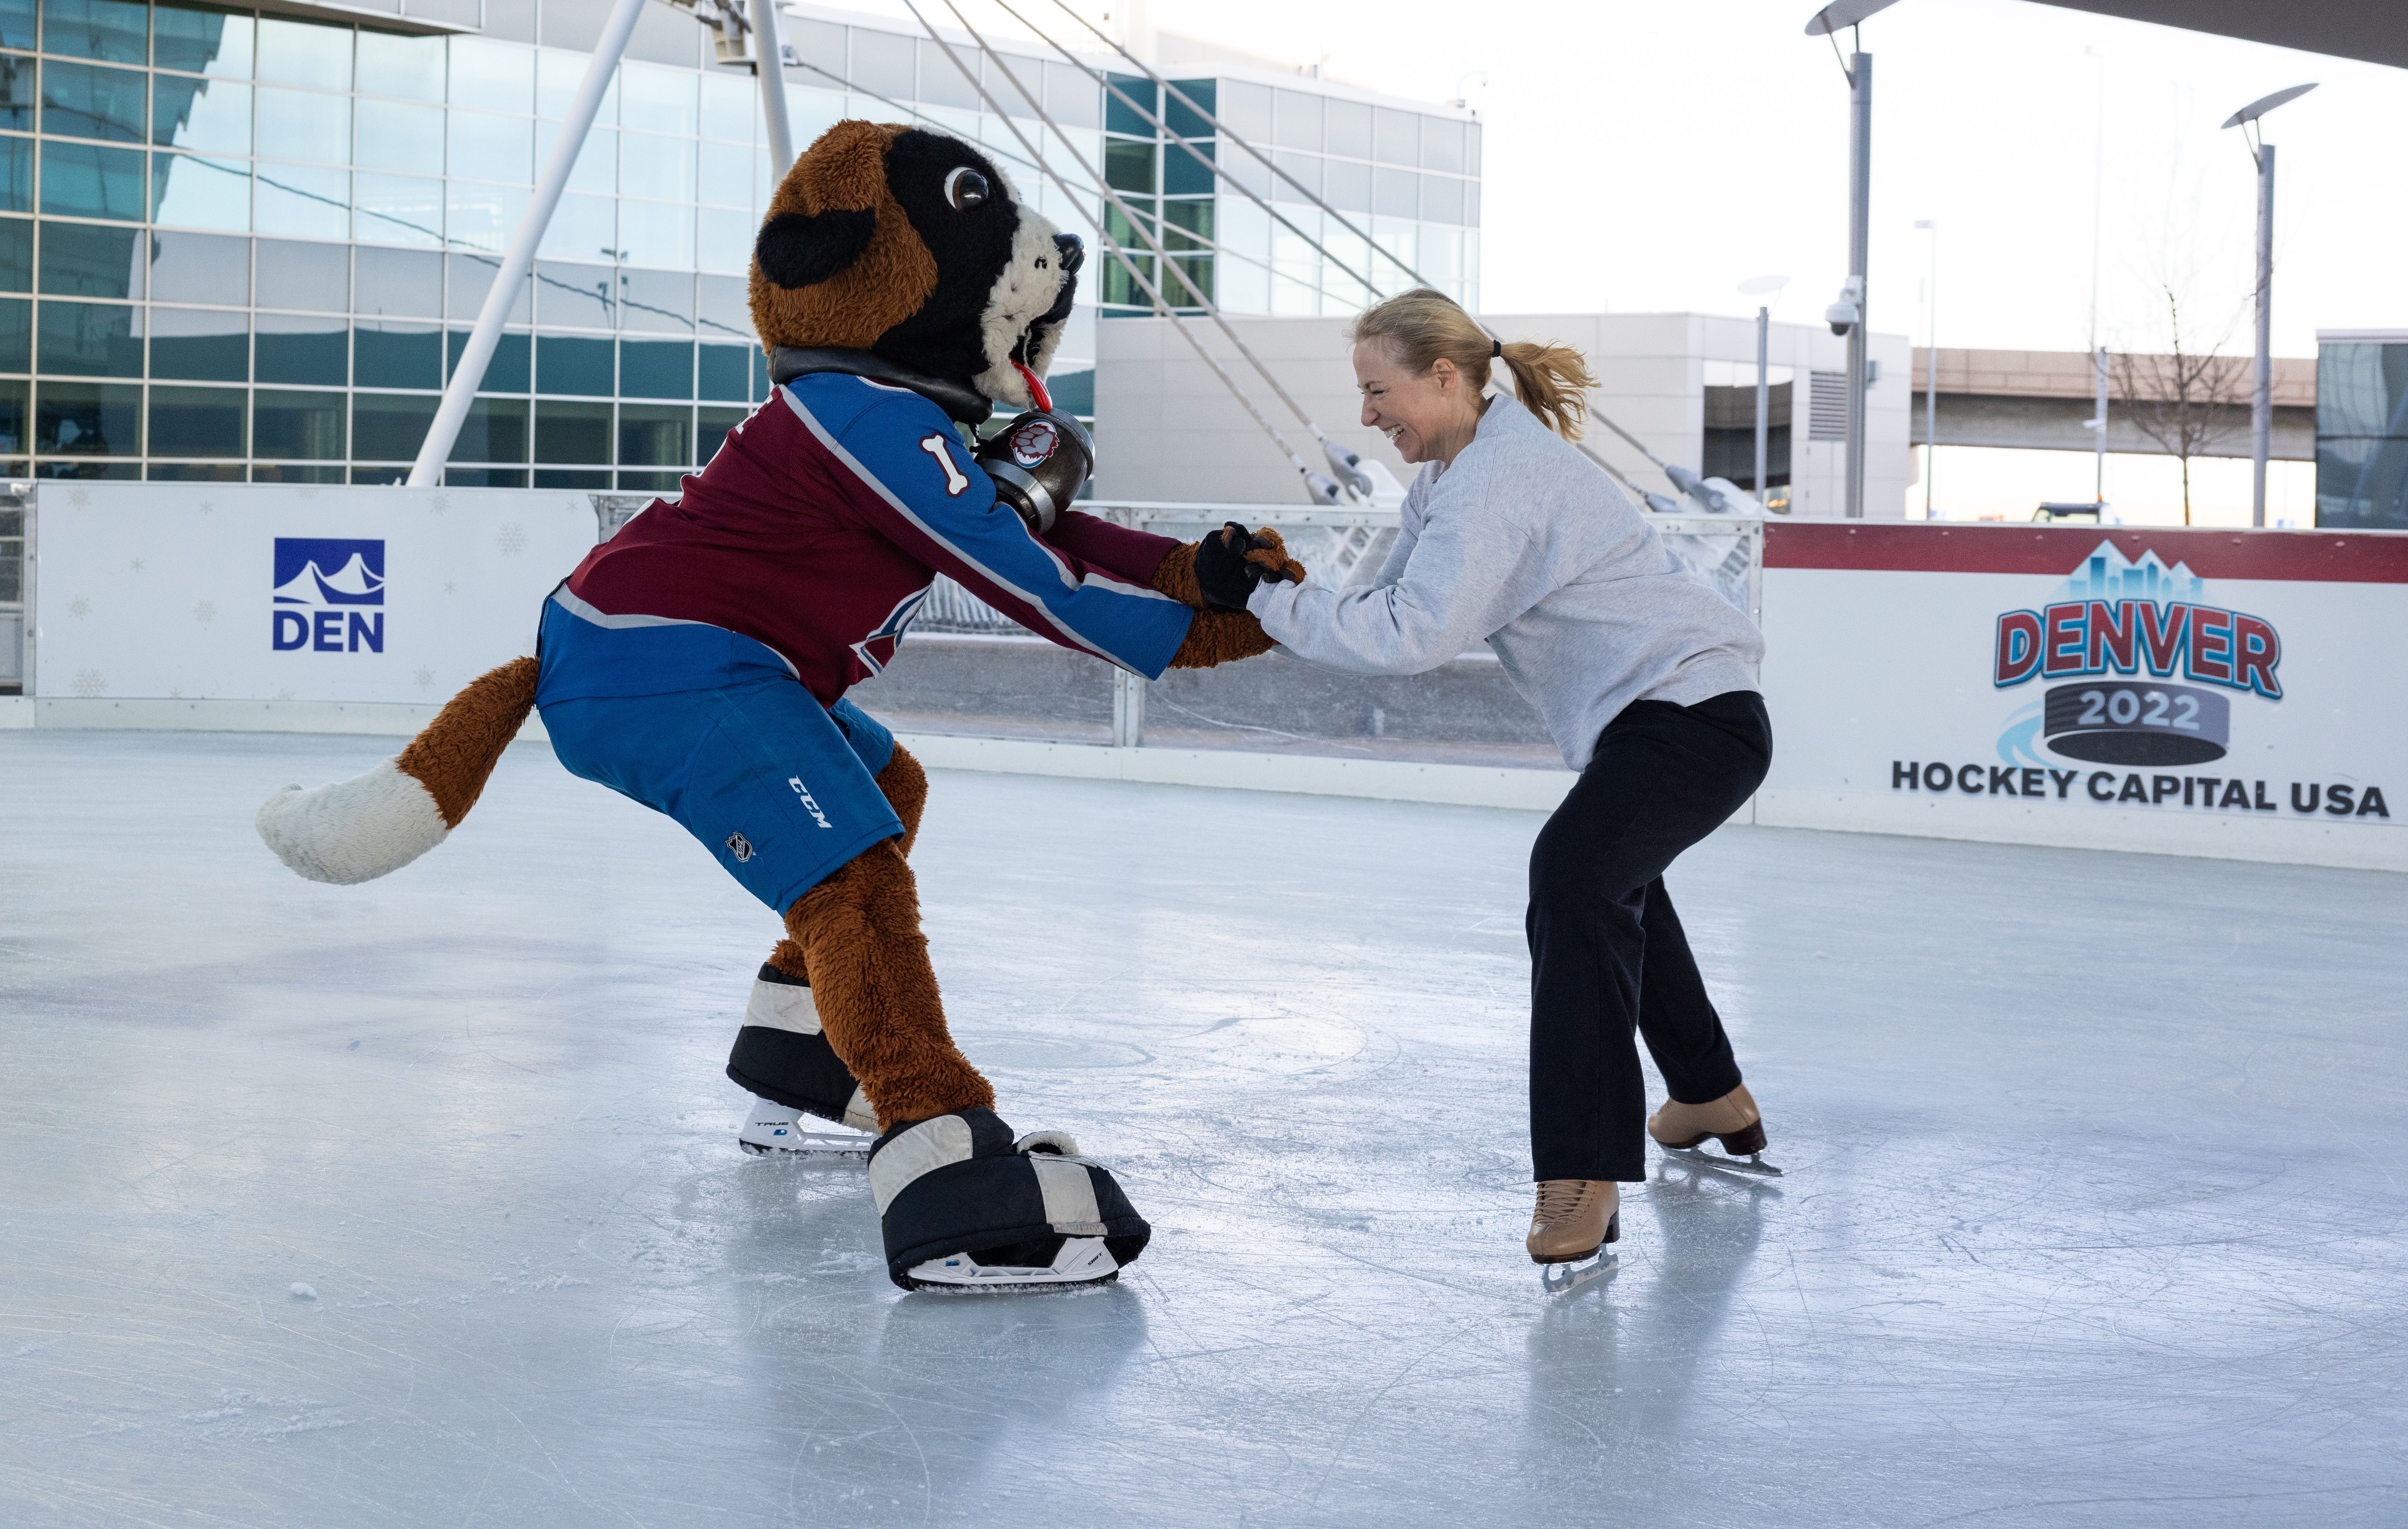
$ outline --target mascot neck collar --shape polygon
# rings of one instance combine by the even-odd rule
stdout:
[[[833,348],[800,348],[781,346],[773,348],[768,358],[773,381],[781,386],[802,376],[817,373],[844,373],[917,393],[935,403],[954,420],[970,425],[984,422],[993,411],[993,402],[968,384],[930,376],[863,350]]]

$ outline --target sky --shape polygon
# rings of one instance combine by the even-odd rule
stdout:
[[[2186,340],[2249,351],[2256,179],[2241,133],[2217,126],[2236,107],[2275,90],[2315,79],[2321,88],[2267,119],[2279,156],[2274,352],[2311,357],[2317,328],[2408,327],[2408,204],[2382,189],[2397,181],[2408,72],[2010,0],[1902,0],[1864,25],[1861,45],[1875,57],[1870,286],[1874,328],[1926,339],[1936,236],[1938,334],[1943,346],[2081,350],[2090,340],[2095,205],[2101,341],[2116,349],[2165,349],[2167,284],[2185,303]],[[1790,276],[1775,317],[1809,321],[1837,295],[1846,261],[1847,88],[1828,41],[1802,35],[1813,0],[1587,0],[1584,3],[1282,0],[1146,0],[1154,27],[1324,66],[1332,75],[1408,97],[1471,100],[1485,121],[1483,304],[1489,311],[1753,311],[1736,285],[1757,274]],[[1084,0],[1091,16],[1115,0]]]

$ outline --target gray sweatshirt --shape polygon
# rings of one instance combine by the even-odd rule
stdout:
[[[1269,636],[1306,661],[1354,674],[1415,674],[1435,668],[1486,638],[1516,688],[1539,710],[1569,767],[1584,769],[1601,730],[1630,702],[1646,698],[1687,706],[1727,692],[1756,689],[1764,643],[1753,623],[1707,583],[1676,565],[1655,530],[1610,479],[1515,400],[1492,396],[1472,440],[1451,466],[1426,464],[1402,503],[1400,534],[1374,585],[1340,591],[1310,582],[1260,584],[1248,604]]]

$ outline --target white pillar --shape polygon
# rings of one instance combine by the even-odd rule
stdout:
[[[756,73],[762,90],[767,138],[771,165],[770,185],[773,192],[796,159],[782,78],[782,50],[776,11],[776,0],[750,0],[749,14],[755,36]]]
[[[2256,334],[2255,373],[2252,403],[2253,526],[2263,527],[2266,523],[2267,476],[2271,444],[2271,287],[2272,257],[2275,146],[2261,143],[2258,151],[2258,196],[2257,239]]]
[[[535,255],[646,0],[616,0],[527,208],[512,236],[463,353],[445,390],[440,405],[407,481],[410,487],[435,487],[477,393],[509,310],[531,268]]]

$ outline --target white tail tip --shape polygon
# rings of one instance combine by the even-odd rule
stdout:
[[[306,789],[291,784],[265,801],[254,821],[262,838],[286,865],[308,879],[340,885],[359,884],[395,871],[442,842],[450,832],[428,788],[389,760],[353,779]]]

